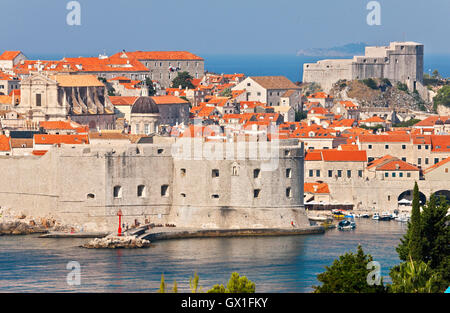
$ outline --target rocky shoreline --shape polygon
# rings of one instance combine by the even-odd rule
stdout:
[[[57,222],[54,218],[50,217],[42,217],[38,218],[27,216],[22,213],[16,213],[9,210],[2,209],[0,212],[0,235],[26,235],[40,233],[47,233],[50,231],[70,231],[71,227],[66,225],[63,225]]]
[[[123,248],[127,249],[142,248],[146,248],[150,247],[150,241],[143,239],[137,238],[134,236],[120,236],[110,235],[103,238],[96,238],[80,246],[81,247],[91,249],[112,249]]]

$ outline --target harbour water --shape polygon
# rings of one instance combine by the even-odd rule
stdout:
[[[156,241],[151,248],[143,249],[92,250],[78,247],[89,239],[44,239],[37,236],[0,236],[0,292],[156,292],[160,284],[161,274],[164,273],[166,283],[171,287],[175,278],[180,292],[189,292],[189,279],[197,270],[204,292],[217,283],[226,283],[231,273],[235,271],[255,282],[257,292],[312,292],[312,286],[317,284],[316,275],[324,271],[324,266],[331,265],[334,259],[346,252],[355,252],[358,244],[377,261],[381,264],[381,271],[385,281],[389,281],[389,269],[400,262],[395,249],[406,230],[406,224],[393,221],[379,222],[368,219],[356,219],[357,229],[349,231],[330,230],[323,234],[296,236],[231,238],[214,238]],[[78,261],[81,267],[81,285],[69,286],[66,279],[71,270],[65,269],[69,261]]]

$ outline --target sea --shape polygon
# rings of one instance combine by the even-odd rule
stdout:
[[[314,291],[312,286],[321,284],[317,281],[317,275],[325,270],[325,266],[330,266],[337,257],[348,252],[356,253],[357,246],[361,245],[365,253],[371,254],[374,260],[380,263],[382,277],[384,282],[390,282],[389,273],[390,268],[400,263],[395,249],[406,230],[406,225],[395,221],[376,221],[369,219],[356,219],[357,227],[353,230],[341,231],[333,228],[322,234],[288,236],[181,239],[154,242],[149,249],[86,249],[79,246],[90,239],[60,239],[40,238],[36,235],[18,236],[0,236],[0,292],[115,292],[156,292],[159,288],[162,273],[169,289],[176,279],[179,292],[189,292],[189,279],[198,273],[201,290],[205,292],[216,284],[226,284],[232,272],[237,272],[255,283],[257,292],[291,293],[296,292],[306,293]],[[67,266],[78,261],[80,277],[79,284],[74,284],[74,267]]]
[[[234,54],[200,54],[205,60],[205,71],[221,74],[245,73],[248,76],[263,76],[280,75],[285,76],[293,82],[301,81],[303,73],[303,64],[316,62],[322,59],[328,59],[331,57],[298,56],[294,54],[277,55],[255,54],[244,55]],[[442,77],[450,77],[450,54],[426,54],[424,57],[424,73],[431,73],[437,68]],[[81,55],[57,55],[45,54],[43,55],[29,55],[28,58],[36,60],[59,60],[65,57],[78,57]],[[94,55],[82,55],[85,56],[96,56]]]

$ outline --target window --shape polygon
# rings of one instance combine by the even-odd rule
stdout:
[[[396,173],[394,172],[392,172],[392,177],[396,177]]]
[[[333,177],[333,171],[332,170],[328,170],[328,177]]]
[[[214,199],[218,199],[219,197],[219,195],[217,194],[213,194],[211,197]]]
[[[287,168],[286,171],[286,178],[291,178],[292,172],[290,168]]]
[[[113,194],[114,198],[122,198],[122,187],[120,186],[114,186],[113,190]]]
[[[292,196],[291,187],[287,187],[289,188],[286,188],[286,196],[287,198],[291,198]]]
[[[247,86],[251,86],[251,84],[249,83],[247,83]]]
[[[407,173],[407,177],[411,177],[411,173]]]
[[[260,174],[260,169],[254,169],[253,174],[254,178],[259,178]]]
[[[402,149],[406,149],[406,145],[402,145]]]
[[[429,164],[429,159],[427,158],[425,158],[425,164]]]
[[[434,164],[438,163],[439,162],[439,158],[434,158]]]
[[[145,134],[149,134],[149,124],[144,124],[144,132]]]
[[[387,198],[388,200],[389,202],[391,198],[389,194]]]
[[[320,170],[316,170],[316,177],[320,177]]]
[[[185,193],[181,193],[180,196],[184,198],[186,197],[186,194]]]
[[[385,149],[389,149],[389,145],[385,145]]]
[[[261,92],[257,92],[257,96],[261,96]]]
[[[347,170],[347,178],[351,178],[351,170]]]
[[[358,177],[362,177],[363,175],[363,171],[362,170],[358,170]]]
[[[41,94],[36,94],[36,106],[41,106],[42,102],[41,104]]]
[[[448,168],[445,168],[445,173],[448,173]]]
[[[425,144],[425,149],[427,149],[428,151],[428,147],[430,146],[426,145]]]
[[[389,173],[388,175],[388,172],[385,172],[385,177],[388,177]]]
[[[372,149],[372,145],[369,144],[368,147],[368,149]]]
[[[94,199],[95,198],[95,194],[90,193],[88,194],[87,195],[87,199]]]
[[[161,188],[161,196],[166,197],[168,196],[168,190],[169,186],[167,185],[162,185]]]
[[[254,189],[254,198],[258,198],[260,193],[260,189]]]
[[[158,154],[162,154],[164,151],[164,149],[158,149],[157,152]]]
[[[417,147],[419,151],[421,149],[421,145],[419,145]]]
[[[405,162],[406,162],[406,157],[402,157],[401,160]]]
[[[238,176],[238,167],[237,165],[233,165],[232,168],[232,176]]]
[[[284,150],[284,155],[286,156],[290,156],[290,150]]]
[[[309,177],[313,177],[313,170],[309,170]]]
[[[213,169],[212,172],[212,177],[214,178],[219,177],[219,170],[217,169]]]
[[[399,172],[399,177],[403,177],[403,172]]]
[[[186,174],[186,169],[185,168],[181,168],[180,170],[181,176],[185,176]]]
[[[137,188],[137,196],[140,197],[146,197],[146,189],[145,185],[138,185]]]
[[[139,124],[136,124],[135,126],[136,134],[139,134]]]
[[[422,164],[421,163],[421,158],[418,158],[418,165]]]
[[[342,170],[337,170],[338,174],[338,177],[342,177]]]

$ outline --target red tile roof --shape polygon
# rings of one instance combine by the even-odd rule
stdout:
[[[204,60],[204,59],[190,52],[186,51],[135,51],[133,52],[120,52],[112,56],[112,58],[121,58],[125,54],[129,58],[135,58],[139,60]]]
[[[311,183],[305,182],[304,185],[304,192],[308,193],[323,194],[328,194],[330,193],[328,184],[326,183]]]
[[[10,151],[11,149],[11,138],[4,135],[0,135],[0,151],[6,152],[4,151]]]
[[[401,160],[399,160],[395,158],[377,167],[376,168],[377,171],[419,171],[419,168],[415,166]]]
[[[11,60],[11,61],[15,59],[21,52],[22,51],[3,51],[5,52],[1,55],[0,56],[0,60]]]
[[[450,157],[447,158],[429,167],[422,172],[425,174],[426,174],[448,163],[449,161],[450,163]]]
[[[50,145],[57,144],[88,144],[89,140],[87,135],[59,135],[39,134],[35,134],[34,137],[34,143],[37,144],[46,144]]]
[[[361,143],[362,142],[410,142],[412,137],[408,134],[404,135],[405,134],[400,134],[398,135],[360,135],[359,139]]]

